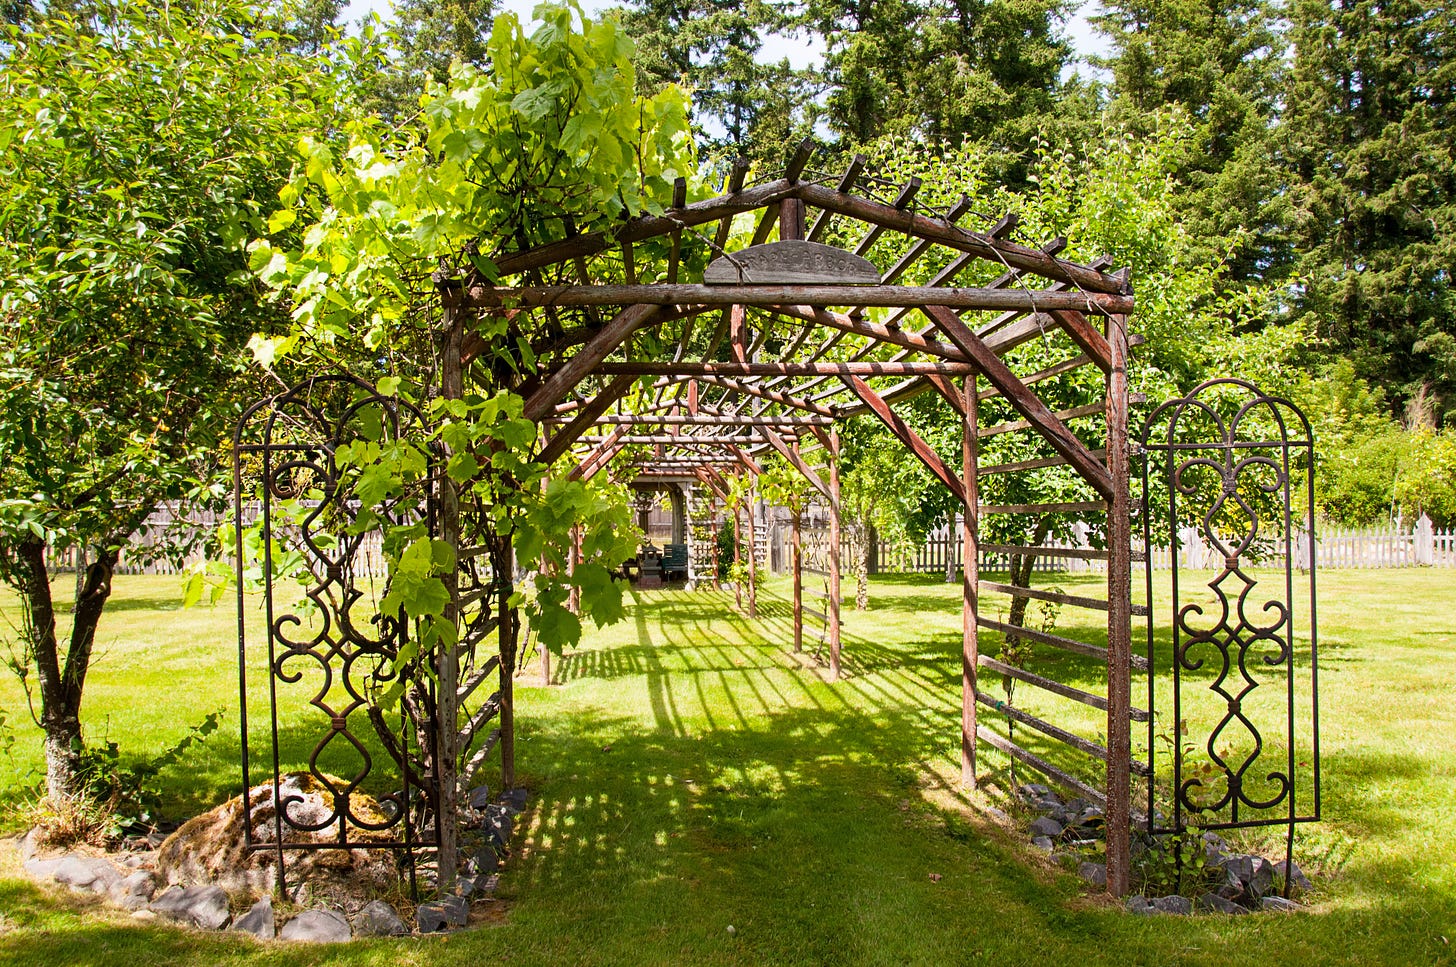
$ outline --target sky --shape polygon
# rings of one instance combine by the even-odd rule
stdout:
[[[765,39],[758,58],[762,62],[776,62],[786,57],[796,64],[820,64],[822,57],[822,46],[801,38],[774,35]],[[1085,17],[1098,9],[1098,0],[1086,0],[1068,24],[1067,31],[1071,38],[1075,52],[1082,58],[1107,53],[1107,45],[1104,39],[1096,35]],[[390,0],[350,0],[344,11],[343,20],[351,24],[374,10],[384,17],[390,5]],[[523,22],[528,21],[539,0],[502,0],[501,9],[516,13]],[[611,4],[589,0],[583,0],[582,5],[589,15]]]

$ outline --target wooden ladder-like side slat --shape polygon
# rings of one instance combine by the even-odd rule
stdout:
[[[1004,663],[981,654],[978,658],[978,664],[1000,674],[1104,711],[1107,711],[1107,703],[1104,697],[1053,680]],[[1148,712],[1137,708],[1129,708],[1129,717],[1135,721],[1144,722],[1148,720]]]
[[[1017,627],[995,620],[978,616],[977,623],[981,628],[1035,641],[1098,660],[1106,663],[1106,648],[1034,629]],[[1132,654],[1131,659],[1132,668],[1145,672],[1149,667],[1146,658]]]
[[[1109,609],[1107,601],[1038,588],[1026,588],[989,581],[981,580],[980,588],[1016,597],[1024,597],[1105,612]],[[1139,616],[1147,616],[1149,610],[1144,606],[1133,604],[1131,614]]]

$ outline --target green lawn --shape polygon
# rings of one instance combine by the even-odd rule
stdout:
[[[958,791],[959,589],[931,579],[885,578],[874,583],[870,613],[845,612],[846,679],[834,684],[787,653],[790,628],[784,583],[769,584],[757,623],[732,613],[730,595],[645,592],[626,620],[556,662],[555,686],[542,690],[534,667],[521,678],[519,763],[533,797],[501,888],[508,911],[501,925],[443,939],[360,942],[347,947],[294,949],[133,924],[126,916],[34,888],[18,877],[13,857],[0,858],[0,961],[29,964],[300,963],[397,964],[959,964],[1166,964],[1447,963],[1456,932],[1456,659],[1456,571],[1326,572],[1320,576],[1325,822],[1301,833],[1300,857],[1324,872],[1313,908],[1303,915],[1236,918],[1134,918],[1094,895],[969,806]],[[186,815],[237,792],[235,618],[229,608],[178,611],[175,578],[125,578],[101,629],[105,648],[88,684],[87,727],[139,753],[162,749],[220,705],[229,709],[224,731],[168,778],[173,811]],[[25,733],[2,781],[13,799],[18,777],[38,764],[37,744]],[[1035,660],[1066,681],[1093,683],[1095,668],[1038,654]],[[0,701],[13,720],[25,718],[19,690],[9,679],[0,684]],[[1058,705],[1059,719],[1096,735],[1096,716]],[[1068,609],[1057,620],[1062,630],[1096,622]],[[1054,581],[1071,592],[1094,582],[1062,576]],[[997,779],[1005,763],[987,751],[986,764]]]

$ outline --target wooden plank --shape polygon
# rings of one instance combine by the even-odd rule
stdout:
[[[1107,505],[1102,501],[1070,501],[1066,502],[1054,502],[1019,504],[994,505],[982,504],[979,509],[982,514],[994,514],[999,515],[1033,513],[1081,513],[1106,511]]]
[[[539,420],[551,413],[552,409],[635,330],[651,322],[661,310],[656,305],[631,305],[620,312],[572,357],[548,376],[523,405],[523,418],[534,421]]]
[[[803,614],[817,618],[822,622],[828,624],[830,619],[826,613],[805,606],[801,606],[801,610]]]
[[[978,665],[1013,679],[1103,711],[1107,708],[1106,699],[1099,695],[1061,683],[1018,667],[1010,665],[982,654],[978,659]]]
[[[1013,626],[1000,621],[987,618],[978,618],[979,627],[1020,638],[1024,638],[1097,660],[1105,662],[1107,650],[1102,647],[1031,628]],[[1133,666],[1146,671],[1148,667],[1147,659],[1133,656]]]
[[[539,462],[549,465],[564,455],[587,430],[604,418],[606,412],[635,382],[635,377],[624,375],[613,379],[594,397],[582,407],[575,419],[553,436],[541,451],[537,458]]]
[[[1108,604],[1106,600],[1090,598],[1041,588],[1026,588],[989,581],[982,581],[981,586],[989,590],[1014,596],[1025,597],[1100,611],[1108,611]],[[1132,606],[1132,613],[1146,615],[1146,608],[1142,606]]]
[[[1106,761],[1107,751],[1105,747],[1054,725],[1013,706],[982,693],[976,697],[979,703],[1058,741],[1095,758]]]
[[[981,467],[978,472],[982,475],[1000,474],[1067,465],[1068,461],[1058,455],[1058,457],[1040,458]],[[1105,457],[1105,450],[1099,449],[1088,451],[1092,457],[1100,460]]]
[[[958,347],[978,363],[982,374],[1002,391],[1003,395],[1022,416],[1033,424],[1038,432],[1086,480],[1106,499],[1112,499],[1112,482],[1107,469],[1093,458],[1079,439],[1059,420],[1033,391],[1023,384],[998,356],[948,307],[927,304],[924,311]]]
[[[597,364],[595,371],[604,374],[660,375],[689,377],[712,376],[780,376],[799,377],[822,376],[892,376],[938,374],[950,376],[966,375],[976,370],[974,364],[949,362],[860,362],[838,363],[698,362],[609,361]]]
[[[1095,415],[1103,415],[1105,411],[1105,401],[1099,401],[1090,404],[1054,411],[1053,415],[1063,421],[1071,419]],[[978,438],[983,439],[1009,432],[1013,432],[1031,428],[1032,424],[1026,420],[1017,420],[994,425],[978,431]],[[1022,385],[1027,385],[1024,379]]]
[[[936,305],[950,308],[1036,312],[1067,308],[1095,310],[1104,313],[1130,312],[1134,307],[1133,297],[1113,294],[978,288],[880,285],[859,286],[770,284],[728,285],[641,283],[635,285],[619,284],[502,287],[476,285],[466,291],[471,308],[663,305],[721,306],[736,305],[804,304],[828,306],[917,307]]]
[[[1109,552],[1105,549],[1046,546],[1029,547],[1025,546],[997,544],[986,544],[981,547],[984,552],[998,554],[1021,554],[1030,553],[1040,557],[1057,557],[1090,560],[1107,560]]]
[[[842,378],[852,392],[866,404],[907,448],[918,459],[943,483],[947,486],[962,505],[966,506],[966,493],[958,474],[953,471],[938,454],[861,379],[856,376],[847,375]],[[974,375],[972,371],[964,375]]]
[[[1102,272],[1056,258],[1038,250],[956,227],[940,219],[931,218],[868,199],[835,191],[825,187],[806,183],[797,187],[795,194],[812,205],[921,238],[933,239],[951,248],[974,253],[996,263],[1025,270],[1055,281],[1064,282],[1092,293],[1122,292],[1121,281]]]
[[[1101,805],[1107,801],[1104,793],[1058,768],[996,733],[983,726],[977,729],[977,737],[988,744],[1038,771],[1048,778],[1082,797]]]
[[[841,600],[842,596],[840,554],[841,540],[841,484],[839,470],[840,442],[837,430],[832,429],[828,431],[830,505],[829,566],[828,610],[830,662],[831,679],[838,680],[841,675]]]

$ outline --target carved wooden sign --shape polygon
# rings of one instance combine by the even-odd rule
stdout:
[[[787,240],[753,246],[719,257],[708,265],[702,278],[705,284],[786,284],[877,285],[880,281],[880,273],[876,266],[868,260],[837,248],[819,243],[796,240]]]

